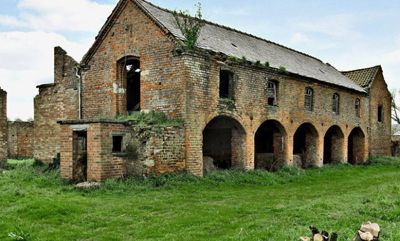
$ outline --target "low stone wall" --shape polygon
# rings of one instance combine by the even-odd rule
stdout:
[[[33,158],[34,130],[34,122],[29,122],[17,121],[13,122],[9,121],[8,124],[8,158]]]

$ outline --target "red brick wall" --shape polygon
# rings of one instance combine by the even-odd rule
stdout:
[[[26,122],[16,121],[14,122],[8,122],[8,154],[9,158],[33,158],[34,129],[34,122]]]
[[[370,116],[369,114],[370,122],[370,126],[371,130],[370,139],[371,144],[370,153],[371,156],[391,156],[391,95],[384,80],[383,74],[381,70],[380,70],[377,75],[370,90]],[[383,106],[383,122],[378,122],[378,106]]]
[[[73,119],[78,119],[78,80],[75,74],[75,67],[77,66],[77,62],[67,55],[67,53],[59,47],[56,47],[54,57],[54,74],[55,79],[54,84],[39,86],[39,93],[34,100],[34,126],[35,130],[34,145],[34,158],[48,164],[60,151],[60,127],[57,123],[58,120]]]
[[[117,63],[120,59],[123,62],[125,56],[133,56],[140,59],[141,71],[141,109],[147,109],[163,111],[171,116],[180,117],[183,115],[185,94],[184,90],[185,84],[182,74],[182,63],[179,57],[174,57],[172,51],[174,49],[175,43],[149,18],[131,1],[126,1],[124,9],[115,22],[93,56],[88,63],[87,69],[83,74],[83,119],[100,118],[113,118],[118,114],[126,115],[125,104],[125,85],[117,76]]]
[[[216,61],[205,57],[195,57],[191,55],[185,55],[186,72],[190,72],[191,78],[188,78],[187,101],[187,110],[185,122],[187,147],[186,154],[188,170],[196,174],[202,175],[202,132],[206,125],[214,118],[218,116],[228,116],[238,121],[246,131],[246,151],[244,163],[244,167],[248,169],[254,168],[254,134],[263,122],[271,119],[279,121],[287,133],[285,140],[285,159],[287,164],[292,164],[293,158],[293,137],[298,127],[304,123],[311,123],[317,131],[318,135],[317,147],[315,151],[316,165],[322,166],[324,135],[332,125],[338,125],[346,137],[343,152],[347,154],[347,138],[353,128],[360,126],[366,136],[369,124],[368,120],[369,112],[366,95],[333,86],[329,86],[305,79],[277,74],[254,67],[246,67],[235,64],[222,65]],[[218,91],[219,87],[219,68],[229,69],[235,73],[235,102],[236,108],[232,111],[220,104]],[[266,78],[273,79],[279,82],[278,107],[267,106],[266,92]],[[314,89],[314,112],[304,111],[304,94],[306,86]],[[332,97],[334,93],[340,93],[340,115],[332,114]],[[360,98],[362,103],[361,118],[356,117],[354,103],[356,98]],[[367,138],[364,158],[367,159],[368,147]]]
[[[7,93],[3,90],[0,87],[0,161],[7,159],[7,110]]]

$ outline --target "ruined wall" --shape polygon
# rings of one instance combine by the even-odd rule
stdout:
[[[68,122],[61,125],[61,176],[66,179],[72,179],[74,175],[73,134],[74,130],[80,130],[84,129],[87,133],[87,179],[93,181],[100,181],[110,178],[116,178],[130,175],[143,176],[143,175],[168,173],[181,171],[185,169],[184,136],[184,131],[182,127],[140,127],[126,123],[110,122],[105,121],[101,122],[91,121],[78,124],[79,122],[75,124]],[[122,152],[113,153],[113,136],[118,135],[123,135]]]
[[[370,147],[370,156],[390,156],[391,154],[391,95],[388,89],[387,85],[384,80],[383,74],[380,69],[370,89],[370,117],[370,132],[371,130],[370,139],[371,144]],[[383,121],[381,122],[378,121],[378,109],[379,105],[383,107]]]
[[[7,92],[6,92],[0,88],[0,162],[6,159],[7,159],[7,109]]]
[[[347,137],[354,128],[360,126],[367,137],[367,133],[369,112],[367,99],[365,94],[351,91],[335,86],[325,85],[305,78],[281,74],[265,69],[233,63],[220,64],[211,57],[189,54],[185,54],[186,68],[189,73],[187,93],[187,118],[185,118],[187,155],[187,166],[190,171],[198,175],[202,175],[202,132],[206,125],[214,118],[218,116],[226,116],[238,121],[246,131],[245,144],[246,148],[244,168],[254,169],[254,137],[255,133],[262,123],[267,120],[276,120],[283,126],[286,133],[284,144],[286,164],[292,165],[293,161],[293,137],[298,127],[304,123],[310,123],[318,131],[317,144],[314,155],[317,160],[314,165],[322,166],[324,137],[328,129],[334,125],[338,126],[346,137],[343,146],[343,153],[347,153]],[[234,108],[223,103],[219,97],[219,69],[226,69],[234,73]],[[278,81],[278,106],[267,106],[267,79]],[[305,87],[311,87],[314,91],[314,111],[305,111],[304,105]],[[340,94],[340,115],[332,113],[332,97],[334,93]],[[355,98],[361,98],[361,118],[357,117],[355,109]],[[368,143],[366,143],[364,159],[367,158]]]
[[[27,122],[17,121],[13,122],[9,121],[8,124],[8,158],[33,158],[34,131],[34,122]]]
[[[45,163],[50,163],[60,150],[60,127],[57,123],[58,120],[73,119],[78,119],[78,86],[79,82],[75,74],[75,68],[78,63],[72,58],[60,47],[56,47],[54,51],[54,83],[45,85],[38,86],[39,93],[34,100],[34,126],[35,130],[34,145],[34,158]]]
[[[126,94],[125,83],[119,78],[117,62],[119,61],[123,63],[126,56],[131,56],[140,60],[141,77],[141,110],[148,109],[162,111],[172,117],[182,117],[184,109],[184,89],[185,83],[182,77],[182,63],[179,58],[173,56],[173,51],[175,44],[166,34],[131,1],[124,1],[124,9],[101,42],[94,54],[90,59],[83,74],[83,119],[102,118],[114,118],[117,114],[126,115]]]

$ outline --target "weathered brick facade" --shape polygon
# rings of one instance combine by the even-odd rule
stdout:
[[[352,81],[332,67],[313,57],[231,29],[208,23],[203,35],[213,31],[223,32],[219,43],[207,42],[207,36],[200,35],[200,48],[192,51],[181,48],[181,36],[173,26],[173,18],[171,13],[140,0],[121,0],[96,39],[95,43],[81,62],[81,90],[70,86],[76,80],[72,72],[74,61],[61,64],[68,73],[61,84],[56,78],[55,85],[42,87],[39,95],[35,100],[35,129],[41,126],[41,131],[35,137],[35,159],[48,160],[61,151],[61,174],[64,178],[76,180],[99,180],[131,174],[140,175],[156,174],[186,170],[196,175],[203,175],[204,159],[213,160],[215,165],[220,168],[238,167],[250,170],[256,167],[274,170],[283,165],[297,165],[305,167],[348,162],[354,164],[363,163],[370,155],[389,155],[390,140],[390,98],[382,74],[368,90]],[[183,119],[183,127],[166,127],[157,131],[136,126],[128,122],[115,121],[116,116],[124,115],[134,110],[163,112],[172,118]],[[253,44],[266,45],[266,51],[278,51],[264,57],[274,59],[273,67],[255,64],[257,51],[250,53],[246,52]],[[224,49],[228,44],[233,52],[240,47],[251,61],[234,59],[216,48]],[[288,69],[279,70],[279,61],[287,61],[283,58],[274,58],[274,54],[294,57],[287,64]],[[227,35],[238,36],[244,43],[222,38]],[[386,116],[376,123],[378,106]],[[223,76],[229,76],[227,90],[223,92]],[[55,120],[63,120],[60,127],[56,127]],[[55,95],[55,86],[64,88]],[[56,70],[61,65],[56,57]]]
[[[6,158],[7,160],[7,92],[6,92],[0,88],[0,162],[5,160]]]
[[[79,116],[78,94],[79,82],[76,71],[78,63],[69,56],[67,54],[62,48],[56,47],[54,51],[54,83],[38,86],[39,93],[34,100],[34,127],[35,131],[34,140],[34,158],[45,163],[50,163],[60,152],[60,127],[57,121],[59,120],[72,119],[77,119]]]
[[[371,130],[370,137],[370,156],[389,156],[391,152],[390,145],[391,147],[391,94],[388,90],[388,87],[384,79],[382,69],[380,68],[374,81],[369,91],[370,111],[370,126]],[[378,116],[379,106],[383,107],[383,119],[380,121],[378,121]]]
[[[8,124],[8,157],[11,158],[21,159],[22,158],[33,158],[34,131],[34,121],[30,122],[16,121],[13,122],[9,121]]]

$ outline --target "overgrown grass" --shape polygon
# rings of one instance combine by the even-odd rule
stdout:
[[[32,168],[32,161],[21,162],[11,161],[11,169],[0,175],[0,240],[14,240],[8,235],[12,233],[27,237],[31,240],[183,240],[263,240],[292,241],[309,233],[308,226],[313,224],[324,230],[338,232],[340,241],[350,240],[361,223],[369,220],[379,223],[383,230],[382,241],[400,240],[400,159],[374,158],[369,164],[355,167],[347,165],[329,166],[319,169],[303,170],[287,167],[276,173],[257,171],[246,172],[238,170],[215,172],[204,178],[200,178],[184,173],[144,179],[110,180],[104,183],[100,189],[88,190],[78,190],[60,179],[56,171],[44,172],[44,167]]]

